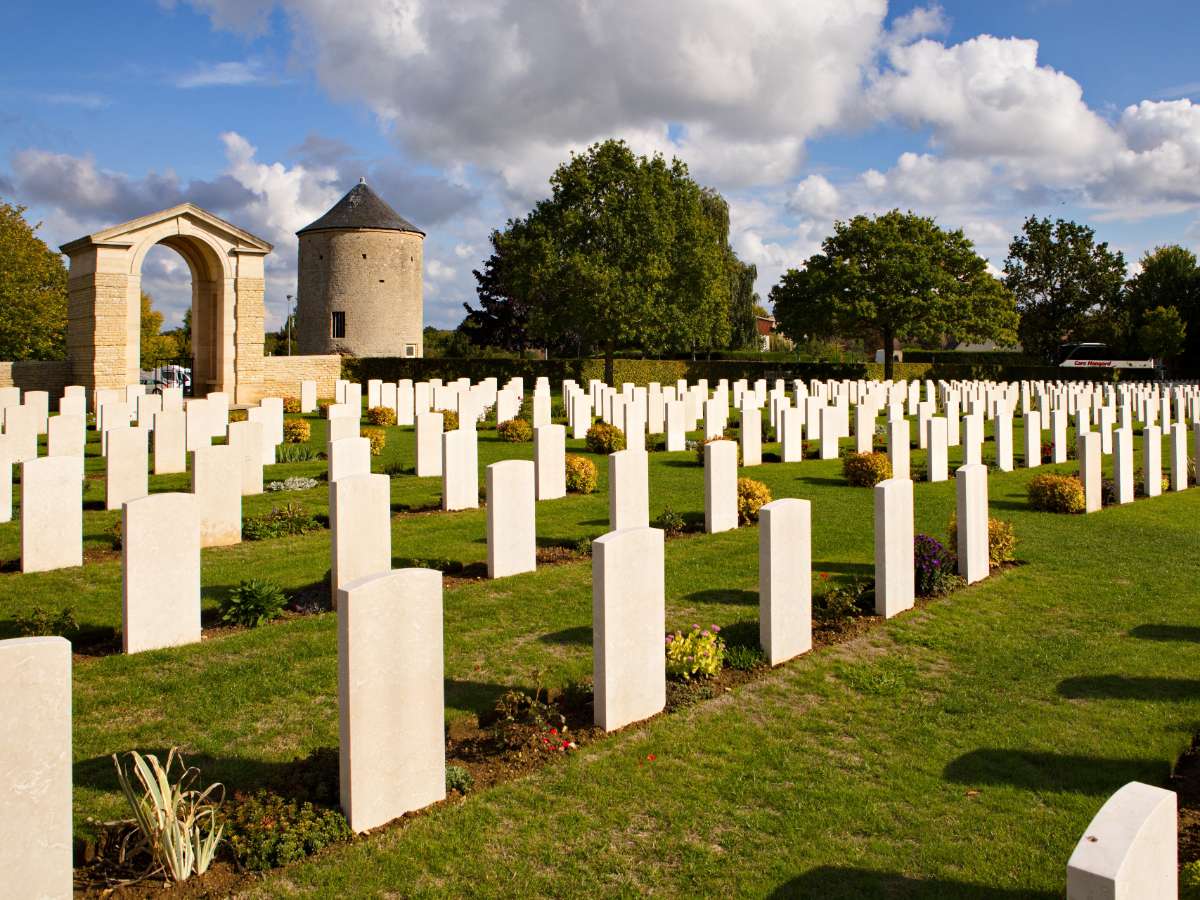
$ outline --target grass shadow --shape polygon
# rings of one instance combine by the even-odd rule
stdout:
[[[1195,643],[1200,643],[1200,627],[1182,625],[1160,624],[1144,624],[1131,629],[1128,633],[1130,637],[1156,641],[1175,641]]]
[[[1007,889],[938,878],[915,878],[891,872],[882,872],[859,868],[827,865],[815,868],[780,885],[766,896],[771,900],[820,897],[824,899],[880,897],[893,898],[958,898],[962,900],[1014,900],[1018,898],[1058,898],[1060,894],[1053,892]]]
[[[591,646],[593,641],[593,628],[589,626],[575,626],[539,636],[538,640],[543,643],[554,644]]]
[[[975,786],[983,784],[1006,785],[1026,790],[1065,792],[1101,796],[1107,796],[1123,784],[1136,780],[1151,784],[1162,784],[1170,774],[1170,766],[1161,759],[1142,758],[1126,759],[993,748],[981,748],[962,755],[949,763],[942,774],[945,779],[955,783]]]
[[[759,592],[746,590],[713,588],[694,592],[683,596],[683,600],[699,603],[712,603],[758,605],[759,600]]]
[[[1029,511],[1030,507],[1027,502],[1023,502],[1007,500],[991,499],[989,503],[990,508],[1003,509],[1017,511]]]
[[[1200,680],[1183,678],[1102,675],[1098,676],[1083,676],[1064,679],[1057,685],[1057,691],[1060,696],[1072,699],[1178,700],[1194,699],[1200,695]]]
[[[801,476],[795,480],[809,484],[844,487],[848,486],[844,478],[826,478],[810,476]]]

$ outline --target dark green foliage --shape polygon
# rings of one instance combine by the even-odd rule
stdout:
[[[60,254],[46,245],[35,233],[40,224],[30,225],[24,218],[25,208],[0,201],[0,359],[10,361],[61,359],[66,355],[65,334],[67,315],[67,271]]]
[[[220,604],[221,621],[227,624],[248,627],[258,627],[278,617],[282,612],[287,600],[281,588],[271,581],[256,579],[250,579],[241,581]]]
[[[286,536],[306,534],[321,529],[323,524],[299,503],[290,502],[280,507],[273,508],[271,512],[259,516],[247,517],[243,522],[243,539],[250,541],[262,540]]]
[[[253,794],[237,799],[226,819],[226,833],[236,861],[241,867],[253,871],[260,871],[298,861],[332,843],[349,840],[352,836],[346,820],[339,811],[305,802],[287,799],[272,791],[260,790]]]
[[[751,671],[766,665],[766,660],[760,648],[743,645],[731,645],[726,648],[724,663],[726,667],[741,671]]]
[[[1090,316],[1098,312],[1110,323],[1119,315],[1126,269],[1123,254],[1109,250],[1107,243],[1095,243],[1093,230],[1072,221],[1042,219],[1032,216],[1024,222],[1021,234],[1012,239],[1004,268],[1006,286],[1015,296],[1020,319],[1019,336],[1025,352],[1048,362],[1056,362],[1059,346],[1069,339],[1112,338],[1109,334],[1086,334]]]
[[[931,219],[895,210],[877,217],[857,216],[849,222],[835,223],[835,232],[822,243],[822,252],[810,257],[802,269],[789,269],[769,294],[781,330],[798,344],[813,337],[852,336],[874,341],[879,338],[889,351],[895,341],[933,342],[950,335],[958,339],[1013,341],[1018,321],[1011,292],[987,272],[986,263],[961,230],[944,231]],[[893,377],[890,352],[885,357],[885,378]]]
[[[454,791],[464,795],[470,792],[474,784],[473,777],[467,768],[457,765],[446,765],[446,787],[447,793]]]
[[[17,629],[22,636],[31,637],[56,636],[70,637],[79,629],[73,606],[65,606],[56,613],[46,610],[39,606],[35,606],[26,614],[17,614],[14,618]]]
[[[857,579],[848,586],[837,585],[829,587],[823,592],[813,595],[813,617],[819,623],[836,624],[874,612],[874,583],[870,581],[861,581]]]
[[[686,522],[683,516],[677,512],[670,506],[665,506],[659,518],[654,522],[654,527],[662,529],[667,537],[676,537],[683,534],[686,530]]]
[[[626,437],[622,430],[606,423],[598,422],[588,429],[585,440],[587,449],[592,453],[603,454],[609,454],[626,449]]]

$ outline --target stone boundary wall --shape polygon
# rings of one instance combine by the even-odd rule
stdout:
[[[322,355],[266,356],[262,358],[262,379],[259,400],[263,397],[275,397],[300,396],[300,383],[305,380],[314,380],[317,384],[317,397],[322,398],[334,398],[337,379],[341,377],[342,356],[335,355]]]
[[[26,360],[11,362],[0,362],[0,387],[17,387],[23,391],[42,390],[49,392],[52,409],[57,407],[57,400],[62,396],[63,390],[69,383],[70,365],[67,360]]]

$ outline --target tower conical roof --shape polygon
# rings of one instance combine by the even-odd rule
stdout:
[[[417,233],[424,236],[425,232],[399,215],[363,181],[361,181],[348,192],[325,214],[296,233],[299,234],[321,230],[363,229],[388,230]]]

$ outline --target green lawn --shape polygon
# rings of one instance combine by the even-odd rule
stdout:
[[[1060,896],[1070,849],[1105,797],[1131,778],[1161,784],[1200,721],[1200,680],[1195,679],[1200,564],[1200,489],[1075,518],[1029,512],[1023,496],[1028,469],[990,475],[991,513],[1015,523],[1022,565],[880,626],[858,641],[810,654],[724,696],[592,744],[570,759],[273,874],[263,894],[601,894],[998,897]],[[337,744],[335,619],[326,613],[208,639],[199,645],[126,657],[77,658],[75,673],[76,818],[122,814],[109,753],[182,745],[207,779],[251,789],[296,756]],[[591,673],[590,564],[585,560],[493,582],[454,583],[445,594],[447,717],[483,712],[509,686],[559,685]],[[667,626],[715,623],[735,634],[756,631],[757,532],[748,528],[667,544]],[[843,580],[872,574],[872,492],[845,487],[837,461],[808,460],[744,470],[782,495],[813,501],[813,569]],[[392,480],[394,564],[470,565],[486,559],[484,512],[410,513],[438,502],[439,480],[402,475]],[[15,613],[70,603],[92,639],[120,626],[120,561],[99,559],[80,569],[30,576],[0,573],[0,635],[13,634]],[[242,577],[271,577],[290,590],[321,583],[329,567],[328,532],[204,551],[204,598],[209,608]],[[608,530],[603,458],[598,493],[537,504],[539,542],[572,543]],[[651,456],[651,516],[667,505],[690,517],[703,512],[703,474],[692,453]],[[916,530],[944,537],[955,493],[952,483],[916,485]],[[246,515],[288,498],[323,512],[325,485],[311,491],[246,499]],[[412,464],[412,432],[390,428],[388,450],[375,466]],[[480,464],[531,452],[531,445],[499,444],[486,429],[480,433]],[[107,547],[114,514],[88,509],[84,525],[90,547]],[[19,555],[16,524],[0,525],[0,559]],[[323,471],[316,462],[271,467],[267,479]],[[152,478],[154,490],[181,489],[184,478]],[[93,480],[88,501],[103,496]]]

